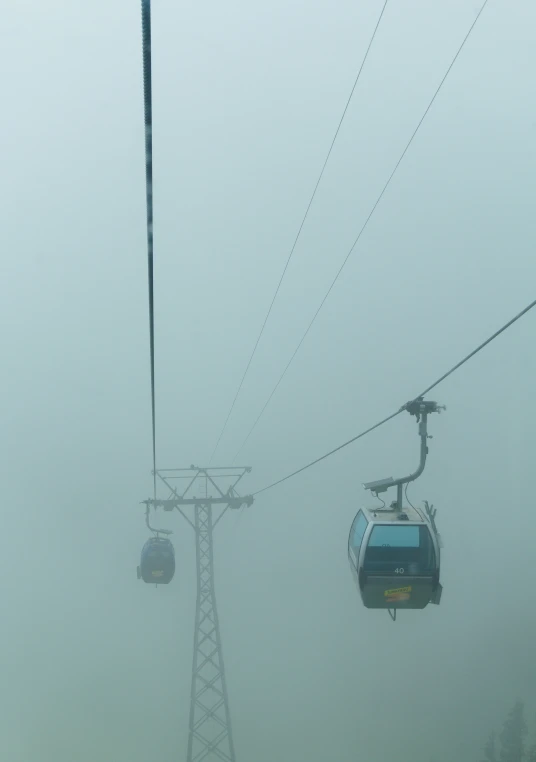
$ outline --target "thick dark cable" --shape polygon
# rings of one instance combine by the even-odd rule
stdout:
[[[156,437],[155,414],[155,370],[154,347],[154,287],[153,264],[153,184],[152,161],[152,89],[151,66],[151,11],[150,0],[142,0],[141,4],[142,12],[142,43],[143,65],[144,105],[145,135],[146,194],[147,234],[148,269],[149,305],[150,348],[151,384],[152,430],[154,497],[156,501]]]
[[[253,493],[253,497],[271,488],[276,486],[320,462],[373,431],[397,416],[402,412],[402,408],[373,426],[362,432],[346,442],[301,468],[271,484]]]
[[[452,368],[424,390],[418,397],[423,397],[427,394],[444,380],[458,369],[488,344],[492,341],[528,312],[536,305],[536,299],[501,328],[480,345]]]
[[[388,2],[388,0],[384,0],[383,6],[354,82],[349,96],[316,183],[292,246],[268,310],[245,369],[234,398],[215,446],[210,459],[211,463],[225,431],[253,359],[262,336],[289,265],[318,189],[349,106],[374,40]]]
[[[314,315],[299,342],[290,359],[240,447],[236,452],[235,460],[247,442],[295,358],[335,285],[373,215],[423,123],[434,102],[470,35],[488,1],[485,0],[470,28],[458,49],[447,70],[409,140],[383,188],[340,267]]]
[[[254,496],[274,487],[313,466],[373,431],[394,418],[406,409],[410,403],[407,403],[398,410],[378,423],[362,432],[356,436],[322,456],[309,463],[303,467],[284,477],[253,493]],[[526,307],[468,355],[444,374],[419,395],[412,400],[416,400],[424,396],[459,368],[528,312],[536,306],[536,299]]]

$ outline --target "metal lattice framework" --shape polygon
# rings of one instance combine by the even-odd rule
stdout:
[[[223,657],[214,581],[213,530],[229,508],[236,509],[245,504],[250,506],[254,499],[250,496],[242,497],[237,494],[235,488],[240,479],[252,469],[248,467],[216,468],[201,468],[193,466],[189,469],[177,469],[157,470],[156,475],[171,490],[171,496],[165,500],[152,499],[144,501],[147,507],[162,507],[166,511],[177,509],[195,531],[196,544],[197,593],[194,633],[194,648],[192,674],[187,762],[202,762],[206,760],[221,760],[225,762],[236,762]],[[173,479],[188,479],[188,485],[182,494],[169,482]],[[183,509],[186,505],[194,507],[193,523]],[[204,496],[192,494],[195,485],[203,486]],[[217,483],[223,479],[231,480],[224,492]],[[220,506],[219,514],[214,521],[213,506]],[[209,495],[209,485],[215,488],[216,495]]]
[[[226,762],[235,762],[235,758],[228,698],[214,585],[213,542],[213,528],[212,505],[200,505],[195,508],[197,578],[197,598],[194,633],[194,649],[191,694],[188,753],[187,762],[200,762],[213,756]]]

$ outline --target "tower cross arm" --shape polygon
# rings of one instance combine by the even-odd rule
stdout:
[[[214,506],[215,505],[226,505],[233,509],[237,509],[244,505],[249,506],[253,505],[254,499],[252,495],[239,496],[235,494],[233,495],[228,495],[213,497],[183,497],[179,496],[174,498],[166,499],[148,499],[142,502],[148,506],[161,507],[166,511],[170,511],[181,506],[196,505]]]

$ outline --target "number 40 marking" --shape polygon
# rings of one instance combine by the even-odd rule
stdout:
[[[405,569],[400,567],[398,568],[396,568],[395,571],[396,574],[403,574],[405,573]]]

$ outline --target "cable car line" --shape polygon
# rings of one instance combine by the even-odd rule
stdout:
[[[151,393],[153,466],[154,494],[156,500],[156,437],[155,414],[155,367],[154,344],[154,287],[153,264],[153,179],[152,164],[153,160],[152,143],[152,92],[151,61],[151,11],[150,0],[141,0],[142,18],[142,44],[143,66],[144,106],[145,140],[146,196],[147,243],[148,261],[150,352]]]
[[[526,307],[491,336],[446,373],[423,391],[418,397],[424,397],[433,389],[475,355],[482,349],[533,308],[536,304],[536,299]]]
[[[389,0],[384,0],[383,6],[354,82],[324,162],[300,225],[273,296],[259,333],[232,403],[211,455],[209,463],[211,463],[224,434],[245,380],[264,331],[294,252],[318,189],[351,101],[379,27]]]
[[[330,294],[373,215],[381,201],[417,134],[446,80],[489,0],[485,0],[452,60],[429,103],[391,173],[346,256],[321,302],[278,380],[234,457],[233,462],[238,456],[249,439],[287,372]]]
[[[308,469],[322,461],[361,438],[375,430],[394,418],[400,414],[404,408],[401,408],[379,422],[327,453],[288,475],[265,487],[252,493],[254,497],[259,494],[268,490],[274,487]]]
[[[513,318],[510,320],[448,371],[439,378],[422,393],[393,413],[369,428],[320,457],[288,475],[252,493],[254,497],[284,482],[308,469],[322,461],[393,419],[402,412],[409,409],[416,401],[421,399],[430,391],[437,386],[474,356],[527,313],[536,306],[536,300],[534,300]]]

